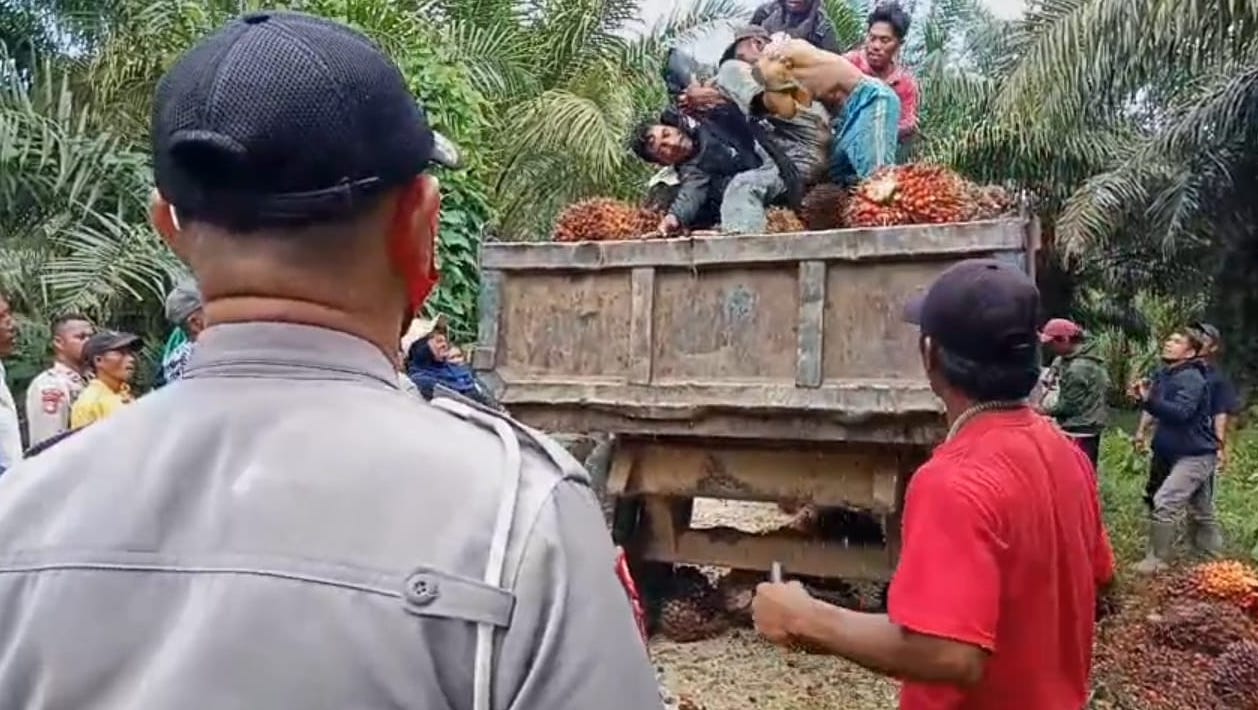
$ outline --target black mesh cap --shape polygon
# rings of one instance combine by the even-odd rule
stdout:
[[[342,24],[295,12],[261,12],[241,16],[193,47],[164,75],[157,88],[152,119],[154,170],[158,189],[174,206],[196,218],[234,228],[309,224],[353,213],[366,199],[409,181],[433,163],[457,168],[459,155],[453,144],[432,130],[395,64],[369,39]]]
[[[991,259],[973,259],[960,262],[945,270],[924,293],[910,300],[905,309],[905,321],[919,325],[922,332],[948,351],[980,363],[997,364],[1016,364],[1035,358],[1039,344],[1040,303],[1038,290],[1032,280],[1020,270],[1006,263]]]

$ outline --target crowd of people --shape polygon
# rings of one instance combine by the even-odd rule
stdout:
[[[133,401],[126,384],[135,365],[135,338],[70,317],[53,326],[58,358],[33,398],[39,410],[69,408],[66,428],[80,433],[23,462],[13,396],[0,392],[0,600],[0,708],[416,707],[466,710],[659,709],[660,692],[589,476],[555,441],[472,399],[443,392],[476,385],[458,372],[442,321],[414,322],[435,285],[440,192],[431,167],[459,168],[457,149],[432,129],[400,71],[369,39],[342,24],[298,13],[257,11],[232,21],[180,56],[158,85],[150,134],[154,162],[153,227],[194,276],[172,292],[167,313],[179,329],[163,358],[167,385]],[[927,381],[946,409],[949,434],[908,482],[898,563],[885,614],[857,612],[813,599],[798,581],[765,581],[752,600],[756,629],[774,643],[840,656],[903,681],[901,708],[1038,709],[1083,708],[1088,696],[1097,596],[1113,577],[1113,557],[1101,516],[1092,443],[1105,424],[1099,409],[1078,399],[1097,376],[1081,328],[1039,327],[1040,295],[1029,276],[1001,261],[977,259],[952,265],[920,295],[904,294]],[[1169,471],[1154,493],[1153,555],[1164,553],[1163,521],[1185,507],[1205,511],[1218,448],[1209,354],[1219,338],[1203,324],[1168,338],[1161,374],[1130,389],[1155,426],[1151,447]],[[822,96],[839,83],[857,89],[845,65],[788,44],[797,55],[801,88]],[[1046,342],[1060,355],[1039,406],[1062,425],[1029,406]],[[0,358],[11,353],[15,332],[8,302],[0,298]],[[93,423],[75,430],[79,403]],[[827,36],[815,22],[806,36]]]
[[[901,49],[910,26],[910,17],[897,3],[880,4],[869,14],[864,45],[843,54],[819,0],[773,0],[755,11],[751,25],[739,30],[719,61],[713,76],[704,78],[692,63],[667,62],[666,82],[678,91],[673,103],[660,114],[639,124],[630,138],[630,148],[640,159],[662,167],[652,184],[665,186],[652,201],[664,214],[656,229],[664,235],[719,225],[724,233],[763,233],[769,206],[777,205],[799,206],[807,189],[824,181],[846,186],[870,176],[877,168],[894,163],[900,144],[916,134],[918,89],[912,74],[900,62]],[[774,36],[793,38],[825,53],[834,64],[835,82],[786,111],[773,110],[774,92],[757,66]]]
[[[1181,327],[1166,338],[1160,354],[1162,365],[1156,371],[1129,384],[1126,392],[1142,413],[1133,440],[1136,446],[1151,457],[1145,499],[1149,514],[1149,543],[1146,557],[1133,567],[1138,573],[1153,574],[1167,568],[1181,521],[1186,521],[1189,546],[1202,555],[1215,556],[1223,550],[1223,540],[1215,509],[1215,484],[1226,468],[1229,428],[1241,406],[1237,391],[1220,368],[1218,358],[1222,348],[1221,330],[1209,323],[1196,322]],[[1083,327],[1066,319],[1052,319],[1042,329],[1041,340],[1055,356],[1031,398],[1038,409],[1056,420],[1061,429],[1085,451],[1094,468],[1098,467],[1100,439],[1109,421],[1107,397],[1111,385],[1103,360]]]
[[[138,398],[133,388],[143,340],[135,334],[107,329],[98,330],[86,315],[66,313],[51,322],[51,363],[28,384],[21,418],[8,386],[0,387],[0,430],[6,438],[0,449],[0,473],[22,458],[38,455],[76,431],[107,418]],[[492,394],[467,363],[462,349],[450,342],[444,315],[432,319],[415,318],[401,339],[398,355],[400,384],[410,393],[430,399],[438,387],[491,408],[500,408]],[[176,283],[165,299],[165,315],[172,328],[158,361],[153,385],[155,390],[180,379],[206,322],[201,293],[194,280],[186,278]],[[17,345],[12,329],[0,334],[0,357]],[[12,324],[11,307],[0,293],[0,321]],[[25,437],[21,432],[21,419],[25,420]]]

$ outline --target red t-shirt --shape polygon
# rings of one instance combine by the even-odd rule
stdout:
[[[1113,576],[1114,557],[1101,518],[1097,486],[1089,461],[1071,441],[1030,409],[981,414],[964,426],[954,439],[940,446],[909,482],[905,504],[901,556],[889,593],[889,616],[895,624],[915,632],[980,646],[990,653],[981,682],[967,691],[951,686],[905,682],[901,697],[901,710],[1080,710],[1088,697],[1097,589]]]

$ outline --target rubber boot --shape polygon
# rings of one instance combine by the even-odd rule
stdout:
[[[1223,550],[1223,541],[1221,527],[1216,520],[1200,521],[1190,519],[1188,526],[1188,540],[1195,553],[1210,558],[1218,558]]]
[[[1167,568],[1176,534],[1176,526],[1172,523],[1151,521],[1149,531],[1149,548],[1145,559],[1133,566],[1133,570],[1139,574],[1148,575],[1156,574]]]

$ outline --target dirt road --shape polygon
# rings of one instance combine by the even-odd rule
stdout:
[[[717,638],[680,645],[657,636],[651,643],[653,661],[663,669],[667,685],[677,695],[688,698],[703,710],[882,710],[896,707],[897,685],[843,661],[781,650],[758,639],[752,630],[739,628],[728,632]],[[791,519],[771,504],[700,499],[696,501],[692,525],[697,528],[727,525],[751,532],[774,530]]]

